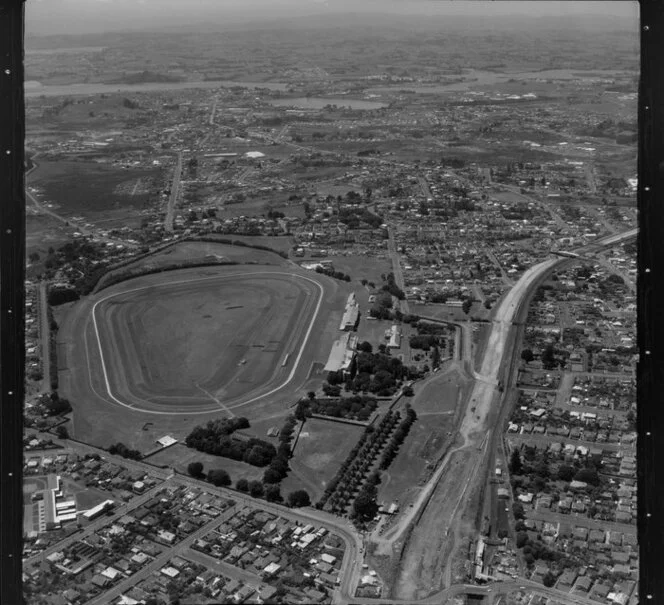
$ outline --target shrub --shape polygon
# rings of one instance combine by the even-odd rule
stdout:
[[[231,479],[229,475],[225,470],[221,469],[213,469],[208,472],[207,478],[209,482],[216,486],[227,486],[231,485]]]

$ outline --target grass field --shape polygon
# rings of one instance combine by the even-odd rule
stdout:
[[[159,466],[167,466],[187,475],[187,467],[191,462],[198,461],[202,463],[206,474],[210,469],[222,469],[228,472],[234,485],[237,479],[244,478],[250,480],[261,479],[264,472],[263,468],[256,467],[243,462],[207,454],[188,448],[183,444],[178,443],[148,458],[149,463]]]
[[[108,294],[101,299],[95,314],[100,342],[112,389],[122,400],[141,407],[157,405],[172,408],[195,409],[206,401],[210,410],[228,411],[227,402],[242,398],[277,377],[286,356],[294,352],[300,328],[310,320],[318,294],[313,285],[295,277],[271,273],[245,273],[241,270],[218,279],[185,280],[158,287],[146,286],[126,293]]]
[[[298,439],[291,461],[292,471],[282,484],[282,493],[287,493],[295,489],[302,488],[307,489],[314,502],[322,494],[325,487],[335,474],[350,451],[356,443],[363,431],[363,427],[315,418],[307,420]]]
[[[146,189],[146,183],[160,175],[160,169],[144,170],[130,170],[108,166],[94,162],[72,161],[40,161],[39,165],[29,176],[27,180],[29,185],[38,187],[42,194],[42,198],[57,205],[56,211],[62,215],[97,213],[123,209],[141,210],[150,198],[150,193],[143,193]]]
[[[315,363],[324,364],[333,341],[339,334],[338,325],[350,288],[348,284],[309,272],[264,265],[195,268],[143,276],[112,286],[95,296],[85,298],[68,307],[59,318],[58,344],[61,393],[71,401],[74,411],[70,432],[75,438],[103,447],[119,441],[144,453],[154,450],[156,440],[168,434],[182,441],[194,426],[216,418],[227,417],[229,413],[207,394],[196,387],[191,378],[215,382],[215,372],[220,380],[216,390],[245,391],[245,396],[231,400],[229,396],[216,399],[232,408],[231,413],[248,418],[252,425],[250,432],[264,439],[269,426],[281,426],[293,403],[314,387],[310,374]],[[269,313],[273,316],[281,309],[284,316],[273,319],[274,326],[259,328],[262,316],[245,318],[250,309],[266,304],[276,291],[295,298],[275,302]],[[233,303],[223,292],[224,278],[232,273],[249,273],[250,290],[233,284],[235,290],[241,290],[242,302]],[[98,326],[103,344],[111,391],[116,400],[109,396],[100,364],[99,350],[91,317],[92,307],[97,304]],[[230,329],[232,338],[239,338],[240,332],[248,334],[254,344],[271,345],[262,349],[245,342],[247,363],[233,366],[232,357],[239,353],[229,337]],[[139,359],[143,360],[148,378],[161,389],[167,387],[154,381],[161,375],[173,394],[180,390],[186,397],[165,398],[163,392],[148,394]],[[129,322],[156,326],[162,319],[164,324],[150,340],[127,336]],[[173,281],[202,279],[211,287],[211,293],[182,290],[171,296]],[[157,363],[144,345],[161,348],[159,355],[171,372],[158,368],[151,380],[146,370]],[[137,387],[155,401],[139,400],[122,384],[124,373],[132,375],[131,388]],[[284,279],[311,285],[284,289],[275,275],[266,281],[263,273],[287,273]],[[101,313],[104,297],[113,294],[125,302]],[[119,332],[101,319],[109,311],[122,326]],[[222,304],[227,311],[238,319],[244,314],[244,324],[225,322]],[[251,359],[272,358],[273,363],[251,369]],[[273,346],[292,353],[286,366],[282,367],[283,358]],[[145,287],[149,290],[134,293],[145,297],[140,303],[133,300],[131,290]],[[269,343],[271,333],[287,335],[281,343]],[[142,311],[135,318],[129,307],[141,304]],[[312,323],[306,321],[319,302],[319,311]],[[296,299],[303,295],[307,300],[298,312]],[[157,311],[171,309],[170,316],[160,317]],[[313,279],[323,290],[311,283],[306,279]],[[213,397],[215,391],[205,388]],[[183,323],[185,316],[192,324]]]
[[[426,465],[435,462],[454,437],[453,431],[456,415],[464,390],[468,388],[465,380],[455,369],[445,372],[444,370],[422,383],[414,385],[415,396],[409,401],[418,416],[395,459],[384,474],[382,483],[379,487],[378,500],[388,504],[398,499],[403,506],[419,492],[419,486],[428,478],[430,471]]]
[[[351,276],[351,279],[355,282],[366,279],[370,282],[374,282],[377,286],[381,286],[381,274],[387,274],[393,270],[389,259],[358,255],[346,256],[338,255],[327,258],[332,262],[335,269],[347,274]]]
[[[236,246],[228,244],[207,242],[193,242],[178,243],[157,253],[130,265],[131,267],[140,266],[158,267],[170,265],[184,261],[202,260],[210,256],[215,256],[228,261],[240,263],[268,264],[277,265],[288,265],[287,261],[277,254],[272,252],[254,249],[242,246]]]

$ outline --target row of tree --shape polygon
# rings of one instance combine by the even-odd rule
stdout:
[[[250,481],[245,478],[241,478],[236,481],[235,489],[240,492],[247,493],[253,497],[258,498],[264,498],[268,501],[273,502],[282,502],[283,498],[278,485],[254,480]],[[205,473],[203,464],[199,461],[194,461],[188,465],[188,473],[193,477],[199,479],[203,479],[218,487],[230,487],[232,483],[231,477],[227,471],[223,469],[212,469]],[[301,507],[310,505],[310,497],[307,491],[302,489],[293,491],[288,496],[287,501],[290,507]]]
[[[405,417],[400,423],[394,432],[389,443],[383,452],[379,465],[380,470],[386,470],[389,466],[396,456],[401,445],[405,439],[412,425],[417,417],[416,413],[408,403],[405,409]]]
[[[331,268],[326,268],[319,265],[315,270],[317,273],[326,275],[333,278],[344,281],[349,282],[351,281],[351,276],[340,271],[336,271]]]
[[[357,490],[361,487],[367,474],[374,464],[374,460],[378,457],[400,418],[399,414],[388,411],[375,429],[371,426],[367,427],[361,439],[346,459],[335,476],[326,488],[322,498],[316,505],[321,508],[326,507],[331,511],[337,513],[344,511]]]
[[[125,458],[135,460],[139,460],[143,457],[139,450],[133,449],[128,448],[124,443],[119,442],[112,445],[108,448],[109,453],[113,455],[119,455]]]

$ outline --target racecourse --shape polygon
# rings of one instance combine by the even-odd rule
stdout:
[[[144,276],[115,285],[76,304],[68,313],[58,337],[60,352],[64,354],[63,391],[74,404],[74,428],[77,439],[92,432],[100,435],[92,440],[106,442],[110,435],[129,432],[146,423],[155,424],[155,430],[182,430],[196,418],[243,415],[256,419],[282,417],[308,381],[313,362],[326,354],[337,328],[346,290],[328,278],[289,267],[241,265],[209,268],[185,269]]]
[[[159,286],[147,285],[105,295],[93,305],[91,316],[93,322],[87,349],[97,348],[99,365],[103,375],[105,394],[119,405],[158,414],[180,414],[203,413],[220,409],[230,410],[274,389],[283,388],[292,377],[321,306],[323,290],[321,285],[305,276],[285,272],[241,270],[221,275],[176,280]],[[286,356],[294,361],[283,366]]]

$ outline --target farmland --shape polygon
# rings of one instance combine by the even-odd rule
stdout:
[[[151,199],[149,184],[158,179],[161,170],[155,169],[128,170],[116,168],[93,162],[75,161],[49,161],[39,160],[39,167],[29,176],[28,183],[42,191],[43,199],[55,205],[61,215],[80,214],[86,215],[125,210],[135,213],[142,209]]]

